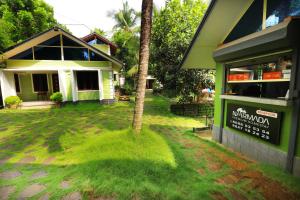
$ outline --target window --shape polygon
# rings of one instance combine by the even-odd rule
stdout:
[[[224,43],[227,43],[252,33],[257,32],[262,30],[263,7],[263,0],[255,0],[240,20],[225,40]]]
[[[77,82],[78,90],[99,90],[98,73],[98,71],[78,71],[76,72],[77,78]]]
[[[32,48],[29,49],[18,54],[12,57],[11,59],[18,59],[29,60],[33,60],[33,57]]]
[[[283,99],[288,98],[288,92],[290,80],[292,64],[292,60],[291,55],[281,55],[283,56],[268,59],[259,63],[255,64],[244,65],[235,67],[229,66],[227,77],[226,94],[233,95],[248,96],[252,97],[271,98],[281,98]]]
[[[71,39],[70,39],[67,37],[63,35],[62,37],[63,39],[63,46],[66,46],[71,47],[69,46],[74,47],[82,47],[82,45],[80,45],[80,44],[76,42]]]
[[[18,74],[14,74],[14,78],[16,91],[18,93],[20,93],[20,88],[19,75]]]
[[[87,61],[89,60],[88,55],[88,49],[86,48],[68,48],[64,47],[64,59],[67,60],[80,60]]]
[[[47,92],[48,90],[48,85],[47,74],[32,74],[33,88],[34,92]]]
[[[61,48],[59,47],[42,47],[36,46],[38,47],[34,47],[35,60],[61,60]]]
[[[39,45],[48,46],[58,46],[59,48],[60,44],[60,35],[58,35],[54,37],[39,44]]]
[[[101,56],[100,55],[95,53],[96,52],[90,51],[90,60],[93,61],[106,61],[106,59]]]
[[[117,81],[117,74],[113,74],[113,77],[114,81]]]
[[[298,0],[268,0],[267,3],[267,10],[266,27],[274,26],[275,25],[283,21],[286,17],[291,16],[295,16],[300,15],[300,1]]]

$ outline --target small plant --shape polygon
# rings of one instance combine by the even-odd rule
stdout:
[[[6,97],[4,101],[5,101],[6,106],[9,108],[15,108],[19,107],[22,102],[22,100],[17,96],[8,96],[10,97]]]
[[[50,100],[54,102],[58,105],[60,105],[63,100],[63,98],[62,93],[58,92],[53,93],[50,97]]]

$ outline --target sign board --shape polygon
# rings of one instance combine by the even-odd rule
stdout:
[[[227,116],[226,125],[229,127],[240,131],[256,137],[273,144],[279,144],[280,140],[280,130],[282,113],[280,112],[267,111],[267,110],[254,107],[233,104],[229,103],[227,106]]]

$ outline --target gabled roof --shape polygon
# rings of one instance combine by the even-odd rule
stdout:
[[[8,59],[19,53],[24,51],[47,40],[51,38],[60,34],[61,34],[76,42],[85,47],[95,52],[110,61],[115,65],[121,67],[123,66],[123,63],[114,57],[107,54],[88,44],[84,41],[65,31],[61,28],[57,27],[54,27],[50,29],[36,35],[32,36],[32,37],[27,39],[22,42],[10,47],[4,51],[3,57],[4,59]]]
[[[116,44],[110,41],[106,38],[100,35],[95,32],[94,32],[90,34],[81,38],[83,40],[87,42],[87,43],[91,41],[92,40],[97,39],[110,46],[111,54],[114,55],[117,49],[118,48]]]
[[[211,0],[210,4],[198,27],[194,36],[185,54],[180,66],[186,69],[191,68],[215,68],[216,63],[213,58],[213,52],[225,39],[234,27],[250,6],[254,0]]]

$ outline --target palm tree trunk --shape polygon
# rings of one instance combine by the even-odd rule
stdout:
[[[140,44],[139,61],[138,79],[136,96],[135,101],[135,107],[133,119],[133,128],[136,133],[140,133],[140,132],[142,125],[142,118],[144,106],[145,89],[146,85],[146,79],[148,71],[149,55],[150,39],[151,35],[152,17],[153,0],[143,0],[142,3],[141,26]]]

